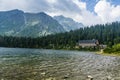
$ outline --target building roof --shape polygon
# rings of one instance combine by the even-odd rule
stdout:
[[[79,40],[79,43],[95,43],[99,41],[97,40],[93,40],[95,39],[91,40]]]

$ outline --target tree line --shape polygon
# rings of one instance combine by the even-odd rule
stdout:
[[[69,32],[62,33],[51,35],[46,36],[42,37],[33,38],[29,37],[21,37],[5,36],[0,36],[0,46],[3,47],[12,47],[29,48],[41,48],[58,49],[74,49],[76,45],[79,40],[86,40],[97,39],[100,43],[101,44],[105,44],[109,46],[110,47],[114,45],[115,44],[116,44],[120,43],[120,22],[112,22],[114,23],[100,24],[88,27],[82,28],[81,28],[77,30],[72,31],[72,30]]]

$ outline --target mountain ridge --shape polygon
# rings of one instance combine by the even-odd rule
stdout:
[[[5,11],[1,11],[0,14],[0,35],[14,36],[27,37],[36,37],[45,36],[50,34],[54,34],[58,33],[65,32],[65,31],[62,26],[63,25],[58,24],[60,23],[54,19],[50,16],[43,12],[35,13],[26,13],[20,10],[16,9],[15,10]]]
[[[57,20],[63,27],[66,31],[77,30],[75,29],[83,28],[85,26],[81,23],[79,23],[75,21],[71,18],[67,17],[62,16],[64,15],[60,15],[58,16],[54,16],[53,18]]]

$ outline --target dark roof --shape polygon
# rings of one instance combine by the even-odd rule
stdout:
[[[95,43],[99,40],[79,40],[79,43]]]

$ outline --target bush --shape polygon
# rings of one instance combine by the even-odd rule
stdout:
[[[113,45],[112,48],[108,47],[105,49],[104,50],[105,53],[119,53],[120,51],[120,44],[115,44],[117,45]]]
[[[112,51],[113,53],[112,48],[108,47],[104,49],[104,52],[107,53],[112,53]]]
[[[120,44],[116,44],[118,45],[114,45],[112,48],[114,52],[119,52],[120,50]]]

